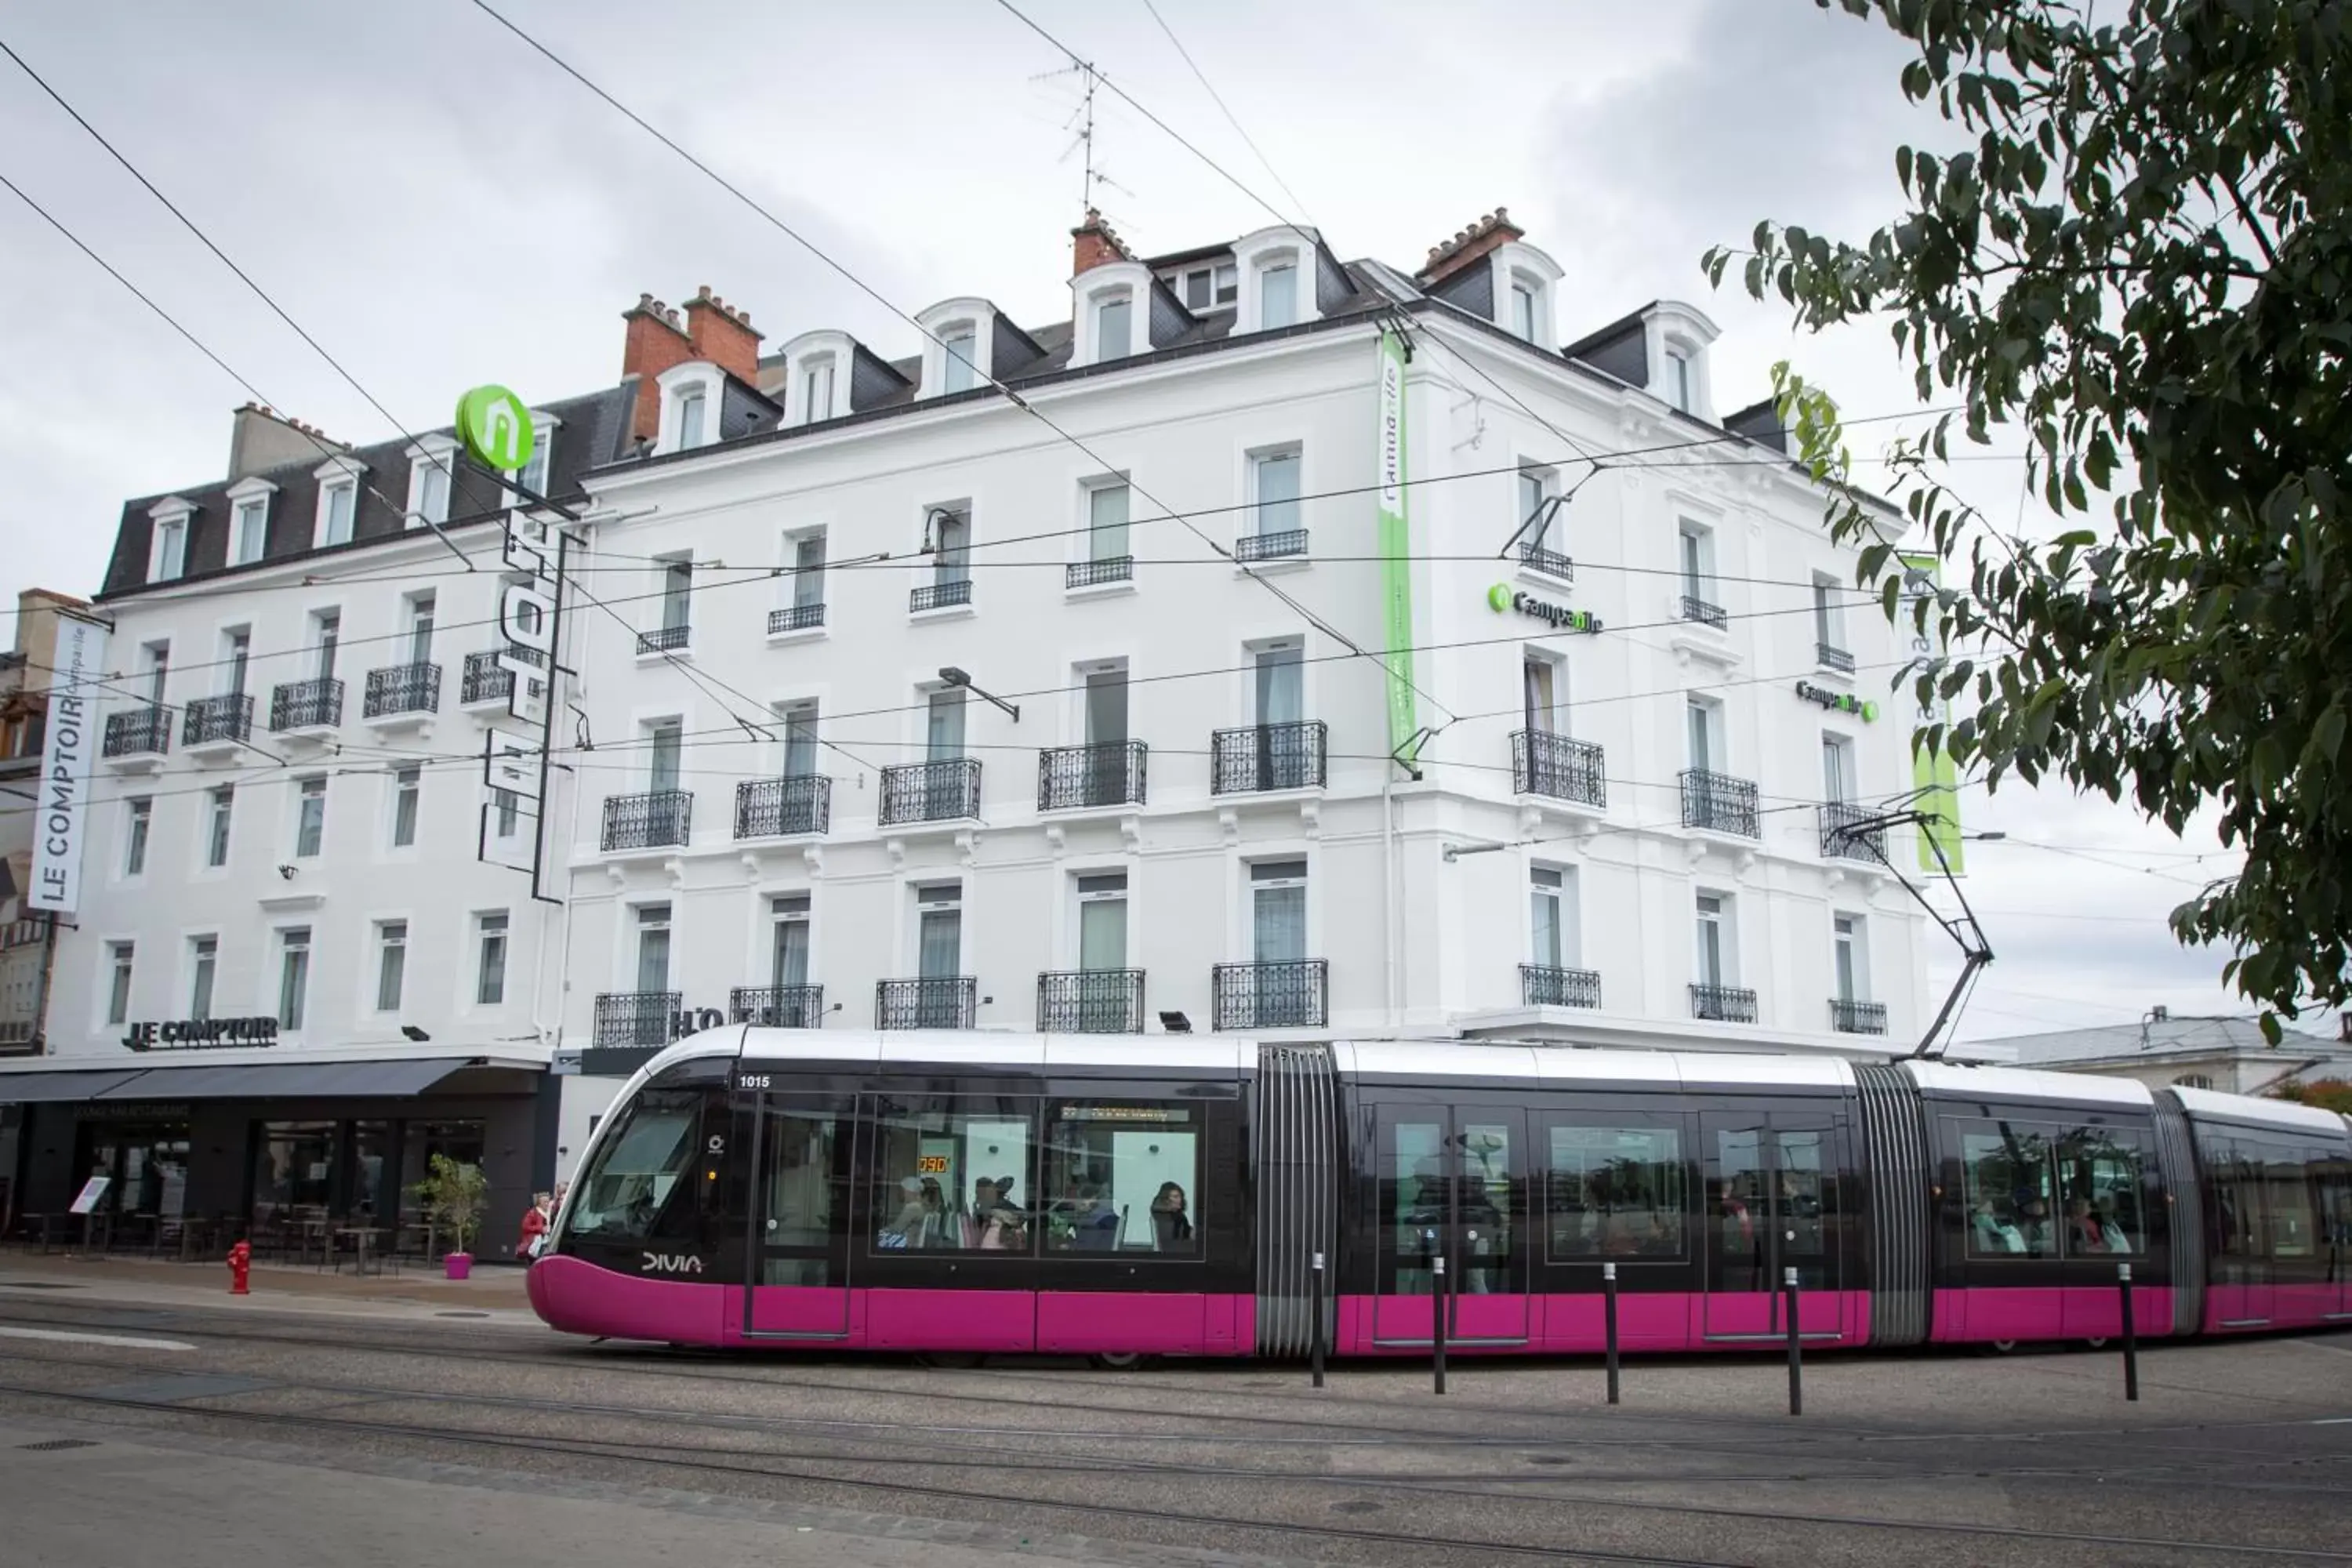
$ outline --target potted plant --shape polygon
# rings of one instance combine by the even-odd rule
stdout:
[[[411,1189],[429,1219],[453,1237],[451,1248],[444,1258],[446,1278],[458,1281],[470,1277],[471,1250],[487,1201],[487,1181],[480,1168],[436,1152],[430,1159],[427,1177]]]

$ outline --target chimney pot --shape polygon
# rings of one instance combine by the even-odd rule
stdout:
[[[703,300],[709,300],[713,299],[711,286],[706,283],[698,286],[697,298]]]

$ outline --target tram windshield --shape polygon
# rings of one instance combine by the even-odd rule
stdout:
[[[640,1240],[649,1236],[677,1187],[696,1148],[695,1138],[704,1095],[698,1089],[656,1089],[644,1090],[626,1110],[626,1122],[600,1147],[593,1163],[578,1184],[567,1235],[602,1240]]]

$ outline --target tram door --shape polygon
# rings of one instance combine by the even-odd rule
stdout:
[[[1845,1132],[1840,1120],[1829,1113],[1707,1112],[1701,1121],[1706,1170],[1705,1213],[1707,1262],[1704,1334],[1712,1341],[1785,1336],[1785,1270],[1798,1271],[1801,1334],[1836,1337],[1843,1332],[1842,1262],[1843,1200],[1838,1177]]]
[[[1523,1342],[1528,1338],[1527,1138],[1525,1112],[1509,1107],[1381,1106],[1376,1110],[1376,1288],[1373,1336],[1380,1343],[1426,1343],[1433,1338],[1436,1259],[1445,1260],[1449,1342],[1506,1344]]]
[[[747,1244],[744,1331],[748,1337],[843,1339],[849,1331],[848,1230],[849,1166],[854,1123],[850,1100],[757,1092],[738,1100],[750,1110],[748,1138],[751,1182]]]

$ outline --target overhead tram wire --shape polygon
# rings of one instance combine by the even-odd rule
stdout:
[[[873,300],[948,353],[955,353],[943,340],[781,218],[615,98],[483,0],[473,0],[474,5],[525,44],[821,261]],[[1129,488],[1179,522],[1216,553],[1234,561],[1242,575],[1258,584],[1307,622],[1415,691],[1440,712],[1447,711],[1444,705],[1280,586],[1234,556],[1231,551],[1131,478]],[[1119,469],[993,374],[971,365],[972,373],[1107,472]]]

